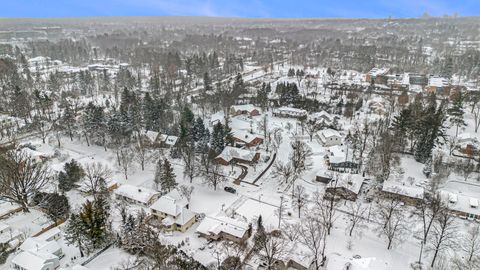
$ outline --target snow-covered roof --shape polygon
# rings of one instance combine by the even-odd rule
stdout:
[[[328,147],[327,152],[328,150],[328,160],[330,164],[340,163],[345,162],[354,162],[353,160],[353,156],[352,154],[346,155],[346,153],[348,146],[346,145],[336,145]],[[349,153],[352,153],[352,150],[349,150]]]
[[[179,137],[170,135],[166,138],[165,143],[167,145],[174,146],[176,143],[178,139],[178,138]]]
[[[186,224],[192,220],[195,216],[195,213],[186,208],[182,208],[180,214],[175,218],[174,222],[179,225],[182,226]]]
[[[371,75],[372,76],[377,76],[387,74],[389,72],[389,68],[374,68],[367,73]]]
[[[257,138],[262,138],[263,140],[263,136],[257,135],[244,130],[235,130],[231,133],[233,137],[243,141],[244,142],[249,143],[253,141],[253,140]]]
[[[290,261],[292,261],[302,266],[306,269],[310,269],[310,267],[314,261],[315,257],[314,258],[313,254],[309,248],[303,244],[298,242],[291,241],[286,243],[287,247],[286,250],[290,251],[283,254],[281,254],[281,258],[286,264]]]
[[[256,152],[244,149],[235,148],[235,147],[228,146],[226,147],[225,147],[221,154],[220,154],[215,158],[220,158],[228,162],[229,162],[234,159],[239,159],[247,161],[253,161],[255,157]]]
[[[52,266],[46,269],[54,269],[55,266],[52,260],[59,260],[55,255],[42,253],[38,252],[28,251],[24,251],[15,256],[12,260],[12,264],[20,267],[26,270],[42,270],[47,265]]]
[[[58,227],[53,227],[55,228],[50,229],[36,237],[38,239],[48,241],[52,238],[62,233]]]
[[[479,141],[478,135],[470,133],[471,132],[463,132],[465,133],[460,133],[457,138],[458,138],[458,142],[461,143],[467,142],[478,143]]]
[[[113,192],[118,196],[122,196],[143,204],[147,204],[152,198],[153,197],[159,194],[158,192],[148,188],[135,186],[133,185],[127,184],[123,184]]]
[[[164,213],[168,215],[176,217],[177,216],[181,213],[183,208],[187,205],[187,200],[181,196],[177,189],[175,189],[159,198],[157,201],[150,206],[150,209],[154,210],[158,212]]]
[[[417,199],[423,199],[424,195],[424,191],[423,187],[419,187],[414,185],[410,185],[405,183],[401,183],[394,181],[390,180],[385,182],[384,181],[382,190],[391,193],[409,197]]]
[[[480,195],[480,185],[475,183],[459,181],[448,181],[444,186],[439,189],[439,194],[442,199],[447,205],[448,208],[452,210],[475,215],[480,216],[480,208],[478,207],[479,203]]]
[[[339,173],[335,176],[333,178],[328,185],[328,187],[333,188],[344,188],[351,191],[356,194],[358,194],[360,190],[364,180],[362,176],[358,174]]]
[[[317,121],[321,119],[322,119],[329,122],[333,121],[333,118],[328,112],[324,111],[319,111],[321,112],[316,112],[311,114],[308,116],[309,120]]]
[[[61,249],[60,245],[55,241],[48,241],[41,239],[37,237],[32,237],[28,238],[20,245],[19,249],[23,251],[34,251],[46,253],[51,254],[57,253],[62,250]]]
[[[212,235],[210,234],[217,235],[221,233],[221,232],[229,234],[239,238],[242,238],[245,234],[249,227],[247,223],[233,219],[228,217],[218,215],[216,216],[206,216],[198,226],[196,231],[203,234],[208,235]]]
[[[255,110],[258,110],[254,105],[250,104],[245,104],[243,105],[233,105],[232,108],[235,112],[240,111],[244,111],[251,112]]]
[[[449,83],[448,79],[441,77],[431,77],[430,76],[428,85],[430,86],[439,87],[444,87],[449,85]]]
[[[321,130],[320,133],[321,134],[326,138],[338,137],[341,138],[341,136],[339,132],[335,130],[329,128],[327,129]]]
[[[273,112],[277,113],[289,115],[301,116],[305,116],[307,115],[307,111],[306,110],[290,107],[281,107],[273,110],[275,111]]]
[[[156,141],[157,137],[158,137],[159,133],[154,131],[146,131],[145,134],[146,137],[152,142]]]
[[[2,223],[0,223],[0,243],[4,244],[9,242],[13,240],[14,239],[19,238],[22,234],[19,230],[11,228],[8,224]]]

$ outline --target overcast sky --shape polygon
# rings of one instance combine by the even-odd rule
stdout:
[[[167,15],[245,17],[328,17],[383,18],[381,17],[419,17],[423,12],[427,12],[431,15],[440,16],[457,12],[460,16],[480,16],[480,0],[328,0],[217,0],[208,0],[204,1],[196,0],[0,0],[2,4],[0,10],[0,17],[61,17],[84,16],[163,16]]]

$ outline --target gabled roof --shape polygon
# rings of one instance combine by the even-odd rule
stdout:
[[[117,195],[118,195],[131,199],[135,201],[140,202],[145,204],[149,202],[152,198],[154,196],[158,194],[160,194],[156,191],[148,188],[135,186],[133,185],[127,184],[123,184],[113,192]]]
[[[254,139],[259,138],[263,139],[263,136],[258,135],[242,130],[235,130],[231,133],[233,137],[242,141],[246,143],[251,143]]]
[[[356,194],[358,194],[359,193],[364,180],[361,176],[362,175],[355,174],[341,173],[343,174],[338,173],[332,180],[328,185],[327,187],[332,188],[344,188],[351,191]]]
[[[221,232],[229,234],[239,238],[243,237],[248,229],[249,225],[247,223],[233,219],[228,217],[218,215],[216,216],[208,216],[204,218],[197,228],[197,232],[207,235],[217,235],[221,233]]]
[[[337,137],[341,138],[341,136],[339,132],[335,130],[329,128],[327,129],[321,130],[320,133],[321,134],[326,138]]]
[[[251,112],[255,110],[258,110],[254,105],[250,104],[245,104],[243,105],[233,105],[232,108],[234,111],[246,111],[250,113]]]
[[[216,157],[216,158],[220,158],[228,162],[229,162],[234,159],[238,159],[252,162],[255,158],[256,152],[251,151],[237,148],[229,146],[226,147],[225,147],[221,154]]]
[[[50,254],[28,251],[24,251],[15,256],[12,260],[12,264],[17,265],[27,270],[41,270],[46,265],[50,265],[54,267],[52,260],[58,260],[57,256]]]
[[[20,245],[19,249],[23,251],[32,251],[45,253],[49,254],[53,254],[59,252],[57,251],[61,251],[61,248],[59,244],[55,241],[48,241],[34,237],[29,237],[31,238],[28,238]]]
[[[187,200],[181,196],[178,190],[174,189],[161,197],[154,203],[150,207],[150,209],[172,216],[176,217],[181,214],[184,208],[187,204]]]
[[[407,185],[404,183],[399,183],[395,181],[389,180],[390,181],[385,181],[383,184],[382,190],[389,193],[396,194],[400,195],[417,199],[423,199],[424,195],[424,190],[422,187],[418,187],[413,185]]]

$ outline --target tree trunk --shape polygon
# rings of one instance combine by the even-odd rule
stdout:
[[[436,258],[438,254],[438,247],[435,251],[431,264],[432,269],[433,268]]]
[[[87,146],[90,146],[87,134],[86,133],[84,134],[87,144]]]

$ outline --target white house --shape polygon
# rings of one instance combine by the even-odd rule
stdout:
[[[184,232],[190,228],[195,222],[195,214],[188,209],[188,203],[186,199],[181,196],[177,189],[175,189],[161,197],[154,203],[150,207],[152,214],[156,219],[161,220],[163,226],[170,230],[175,230],[179,231]]]
[[[59,266],[59,258],[52,254],[42,252],[32,251],[22,251],[16,256],[12,259],[11,264],[11,268],[17,270],[56,270]]]
[[[328,113],[324,111],[320,111],[322,112],[317,112],[313,113],[308,116],[308,120],[317,124],[330,125],[333,123],[334,119],[334,117]]]
[[[341,145],[342,143],[342,137],[338,131],[331,129],[325,129],[318,132],[317,135],[320,141],[325,147],[337,145]]]
[[[239,243],[244,241],[249,238],[249,224],[224,216],[219,215],[215,216],[208,216],[203,219],[197,228],[196,232],[201,236],[207,238],[207,239],[218,240],[222,239],[232,241]]]
[[[148,188],[135,186],[128,184],[124,184],[117,188],[114,192],[115,196],[119,199],[126,201],[130,203],[138,204],[144,206],[149,206],[156,200],[157,200],[160,195],[160,193],[154,190]]]
[[[465,219],[474,220],[480,221],[480,209],[479,205],[480,197],[480,185],[471,182],[457,181],[448,181],[444,186],[439,189],[439,194],[442,199],[447,206],[450,211],[460,217]]]
[[[59,258],[62,258],[64,255],[63,251],[60,245],[55,241],[49,241],[42,239],[38,237],[29,237],[31,238],[27,238],[20,246],[19,249],[26,252],[28,251],[37,252],[55,255]]]
[[[0,243],[2,244],[6,244],[8,243],[12,248],[16,247],[19,243],[19,239],[21,238],[22,234],[19,230],[11,228],[8,224],[4,223],[0,223]]]

